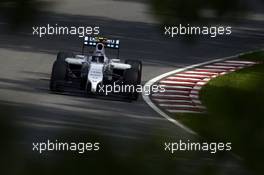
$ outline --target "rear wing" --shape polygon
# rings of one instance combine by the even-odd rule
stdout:
[[[104,37],[95,37],[85,36],[84,39],[82,51],[82,53],[84,52],[84,48],[87,47],[96,47],[97,44],[100,43],[104,44],[105,48],[114,49],[118,50],[118,58],[119,56],[120,40],[113,39],[109,39]]]
[[[121,40],[109,39],[102,37],[84,37],[84,46],[93,46],[95,47],[98,43],[102,43],[104,44],[106,48],[117,49],[119,49],[120,41]]]

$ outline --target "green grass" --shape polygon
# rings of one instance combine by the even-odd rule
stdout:
[[[186,114],[176,115],[176,118],[186,125],[188,126],[210,141],[221,141],[232,142],[233,151],[244,159],[246,164],[257,174],[263,174],[264,142],[264,63],[263,65],[264,57],[264,51],[259,51],[241,56],[241,59],[251,60],[260,62],[260,64],[231,73],[211,80],[207,85],[203,87],[200,93],[201,101],[207,108],[209,114]]]

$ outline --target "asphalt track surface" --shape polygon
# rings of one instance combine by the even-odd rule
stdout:
[[[107,137],[117,152],[127,150],[134,144],[156,136],[175,140],[182,139],[192,139],[193,137],[180,128],[173,125],[156,113],[140,98],[138,102],[130,103],[110,98],[87,98],[78,93],[58,94],[53,94],[48,91],[49,80],[52,64],[59,50],[80,52],[81,39],[77,37],[63,36],[53,36],[40,38],[32,35],[32,26],[25,27],[15,34],[3,29],[7,22],[3,20],[0,24],[0,57],[1,61],[0,68],[0,91],[1,105],[12,110],[9,115],[14,118],[17,124],[25,128],[23,142],[30,147],[32,140],[39,138],[51,138],[62,133],[94,133]],[[67,15],[49,13],[44,15],[35,26],[50,23],[71,26],[97,25],[101,27],[101,35],[121,39],[121,58],[130,59],[141,59],[143,63],[143,83],[152,78],[163,73],[182,67],[255,49],[262,48],[264,36],[263,30],[264,26],[261,21],[245,21],[235,25],[234,33],[228,37],[210,38],[202,37],[190,42],[182,41],[177,38],[172,39],[164,37],[162,27],[152,24],[137,22],[130,22],[114,20],[108,18]]]

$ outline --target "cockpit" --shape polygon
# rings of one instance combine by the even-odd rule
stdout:
[[[102,63],[104,63],[104,56],[92,56],[91,62]]]

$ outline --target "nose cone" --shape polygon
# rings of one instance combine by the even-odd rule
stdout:
[[[90,81],[91,85],[91,90],[92,92],[96,92],[97,88],[97,85],[102,82],[103,78],[103,66],[105,65],[101,64],[92,64],[91,63],[90,68],[88,75],[88,80]]]

